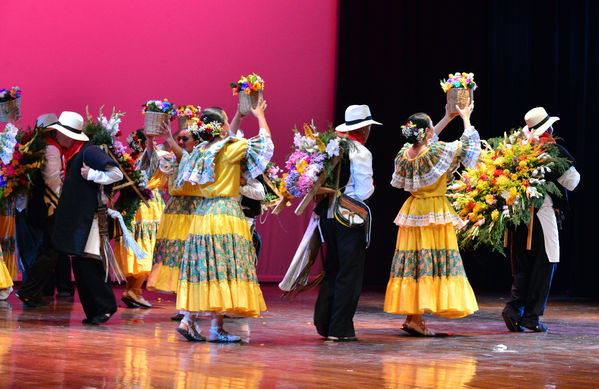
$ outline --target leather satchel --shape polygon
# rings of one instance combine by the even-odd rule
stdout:
[[[352,198],[342,193],[339,189],[336,194],[334,209],[335,218],[343,225],[350,228],[360,228],[365,226],[368,222],[370,217],[369,212],[369,207],[364,203],[358,200]]]

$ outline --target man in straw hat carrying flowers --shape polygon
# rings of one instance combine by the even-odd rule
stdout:
[[[553,138],[553,125],[559,118],[549,116],[543,107],[537,107],[527,112],[525,119],[526,125],[522,131],[541,144],[555,144],[559,151],[560,156],[570,161],[571,165],[563,172],[558,173],[557,168],[545,175],[545,180],[554,182],[559,187],[563,188],[563,198],[556,198],[546,195],[543,204],[533,217],[532,231],[526,226],[521,225],[512,234],[511,245],[512,261],[516,263],[511,292],[511,296],[502,313],[503,318],[508,329],[513,332],[523,332],[524,328],[537,332],[547,332],[547,327],[539,321],[543,314],[548,297],[556,264],[559,260],[559,237],[558,226],[561,227],[563,213],[568,207],[566,190],[571,191],[575,189],[580,180],[580,175],[574,167],[574,158],[561,146],[557,144]],[[531,242],[528,248],[527,240]],[[528,231],[533,232],[531,237]]]
[[[72,265],[78,292],[86,317],[83,321],[84,324],[98,324],[106,322],[117,310],[116,300],[111,287],[107,280],[101,259],[101,234],[104,228],[99,217],[98,211],[107,200],[103,192],[103,185],[107,185],[120,181],[123,177],[117,162],[97,147],[90,143],[88,138],[83,132],[83,117],[75,112],[63,112],[57,122],[49,126],[67,137],[65,157],[66,167],[64,183],[56,211],[55,224],[52,240],[54,246],[58,251],[72,256]]]

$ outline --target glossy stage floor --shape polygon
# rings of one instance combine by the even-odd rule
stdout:
[[[227,319],[226,327],[230,332],[244,336],[245,343],[227,345],[184,341],[175,331],[175,323],[169,319],[174,313],[174,296],[146,293],[155,307],[148,309],[127,309],[120,303],[119,310],[107,324],[99,326],[82,325],[83,314],[80,304],[72,299],[57,299],[52,305],[42,308],[25,308],[13,295],[0,305],[0,388],[113,388],[313,388],[352,387],[375,388],[584,388],[599,387],[599,304],[555,299],[549,302],[544,321],[551,331],[547,333],[508,333],[500,316],[503,298],[479,295],[480,312],[466,318],[452,321],[428,316],[429,327],[449,334],[431,339],[411,337],[399,330],[403,317],[382,313],[384,290],[364,290],[355,320],[359,342],[340,343],[326,342],[316,335],[312,322],[312,311],[316,295],[314,290],[301,295],[292,302],[281,299],[276,285],[262,285],[269,310],[257,319]],[[123,289],[115,285],[115,294],[119,297]]]

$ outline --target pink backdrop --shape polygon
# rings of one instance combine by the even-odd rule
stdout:
[[[39,114],[72,110],[84,115],[86,104],[94,114],[104,104],[105,113],[115,107],[126,114],[121,128],[125,134],[144,125],[140,107],[146,100],[167,98],[176,104],[192,104],[204,107],[221,106],[232,116],[237,105],[228,85],[241,75],[256,72],[265,78],[265,97],[268,102],[267,117],[276,147],[274,162],[282,165],[292,143],[292,128],[312,119],[320,127],[326,127],[333,117],[337,24],[337,0],[277,1],[273,0],[171,1],[104,0],[97,2],[65,0],[42,1],[34,0],[3,0],[0,4],[0,40],[3,51],[0,68],[0,89],[18,85],[23,91],[22,103],[23,127],[31,125]],[[289,207],[278,217],[270,215],[258,229],[263,238],[263,248],[258,267],[260,281],[279,281],[284,274],[307,223],[308,213],[297,218]],[[256,119],[247,117],[242,125],[247,135],[257,134]]]

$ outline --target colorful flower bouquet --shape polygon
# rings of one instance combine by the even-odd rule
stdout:
[[[239,95],[240,105],[240,114],[247,115],[251,113],[250,106],[254,108],[256,107],[259,100],[263,95],[264,85],[264,80],[255,73],[246,76],[242,76],[239,81],[230,84],[234,95]]]
[[[188,128],[192,123],[198,123],[201,113],[201,106],[184,105],[178,107],[175,114],[178,117],[179,127],[180,130]]]
[[[456,105],[463,109],[466,104],[468,99],[473,100],[473,91],[478,88],[474,78],[474,73],[461,73],[457,72],[454,74],[449,74],[448,78],[439,82],[443,90],[447,95],[448,112],[457,112]]]
[[[266,208],[271,208],[276,206],[278,202],[282,197],[282,195],[279,190],[279,185],[280,187],[283,178],[279,175],[282,171],[279,166],[272,162],[269,162],[266,169],[263,174],[264,183],[265,183],[264,187],[265,189],[266,195],[262,202],[263,206]]]
[[[0,122],[6,123],[11,120],[15,120],[20,118],[20,105],[21,91],[18,86],[14,86],[10,89],[0,89]]]
[[[148,100],[142,107],[142,112],[145,116],[144,121],[144,129],[147,135],[157,135],[161,132],[159,130],[162,123],[168,123],[168,121],[173,119],[175,114],[175,108],[173,104],[166,99],[162,100]]]
[[[12,155],[12,159],[8,163],[0,162],[0,199],[14,198],[19,195],[27,195],[29,192],[34,182],[41,178],[41,167],[45,160],[45,152],[46,142],[42,128],[34,128],[33,130],[19,131],[16,135],[16,141]]]
[[[125,175],[123,179],[113,185],[113,192],[118,191],[118,198],[113,207],[122,214],[127,228],[131,229],[131,224],[135,213],[139,207],[141,202],[151,199],[153,195],[151,190],[146,186],[148,178],[143,170],[135,169],[136,162],[126,150],[122,142],[118,139],[121,134],[119,127],[123,113],[114,110],[108,119],[102,112],[102,108],[100,108],[98,116],[95,120],[86,109],[87,117],[88,120],[84,127],[84,132],[90,139],[90,143],[100,146],[105,145],[109,154],[118,162]]]
[[[503,138],[494,138],[484,143],[486,147],[482,150],[480,160],[473,169],[467,169],[461,174],[461,178],[450,185],[448,195],[454,207],[466,224],[458,234],[461,248],[476,248],[482,244],[487,245],[504,254],[503,248],[504,232],[507,227],[516,227],[521,223],[529,223],[531,215],[531,207],[538,208],[543,204],[545,194],[561,196],[561,193],[554,183],[546,180],[545,175],[553,171],[562,172],[570,165],[567,160],[559,156],[559,152],[555,144],[538,142],[527,138],[519,128]]]
[[[285,164],[285,170],[278,190],[287,198],[297,198],[302,197],[308,194],[323,172],[327,173],[327,177],[332,177],[333,166],[332,162],[334,157],[341,157],[344,152],[348,150],[349,145],[348,141],[336,135],[335,131],[331,129],[322,133],[318,133],[316,128],[313,123],[309,125],[304,123],[304,135],[301,135],[297,129],[294,129],[294,141],[293,152],[288,158]],[[329,184],[335,185],[329,181]]]

